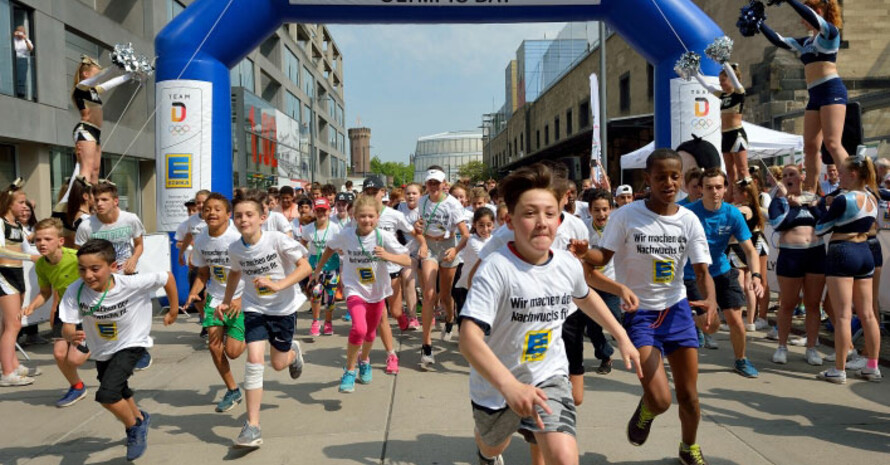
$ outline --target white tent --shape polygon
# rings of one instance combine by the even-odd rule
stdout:
[[[798,153],[803,150],[803,141],[802,136],[777,131],[743,121],[743,126],[748,136],[750,146],[748,152],[749,159],[756,160]],[[621,169],[644,169],[647,156],[655,149],[654,141],[637,150],[621,156],[620,161]]]

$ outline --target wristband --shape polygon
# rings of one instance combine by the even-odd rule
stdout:
[[[755,277],[760,279],[762,282],[763,278],[762,275],[760,273],[756,273],[756,272],[751,274],[753,279]]]

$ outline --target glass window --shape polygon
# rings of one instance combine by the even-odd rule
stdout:
[[[232,87],[243,87],[252,92],[254,91],[254,64],[252,60],[245,58],[239,64],[232,68],[230,72],[231,84]]]
[[[579,127],[582,129],[586,128],[590,125],[591,115],[591,111],[589,101],[586,100],[579,105]]]
[[[14,91],[14,75],[13,64],[9,59],[13,54],[13,42],[9,40],[0,40],[0,57],[4,57],[0,62],[0,93],[9,95],[13,95]],[[9,0],[0,0],[0,36],[7,38],[12,36],[11,26],[12,24],[11,9]]]
[[[10,186],[16,177],[15,147],[11,145],[0,144],[0,186]]]
[[[307,105],[303,105],[301,123],[301,134],[309,135],[312,128],[310,127],[312,122],[312,113],[311,108]]]
[[[121,209],[135,214],[140,217],[142,213],[139,178],[139,160],[125,157],[121,160],[120,155],[103,153],[101,171],[101,177],[107,177],[109,172],[114,166],[114,171],[110,176],[110,180],[117,185],[119,200],[119,204]]]
[[[315,79],[310,69],[303,65],[302,89],[307,96],[314,97],[315,93],[314,94],[315,84]]]
[[[337,107],[337,120],[340,126],[345,126],[345,117],[344,110],[343,106],[338,104]]]
[[[619,107],[622,112],[630,110],[630,100],[631,96],[630,91],[630,79],[629,72],[622,75],[619,80]]]
[[[184,10],[186,8],[180,1],[176,0],[167,0],[167,14],[168,20],[171,20]]]
[[[3,41],[0,52],[4,58],[10,57],[12,61],[4,59],[0,65],[0,92],[15,96],[23,99],[34,100],[35,94],[34,54],[36,50],[36,46],[32,32],[32,12],[12,1],[10,8],[8,0],[1,0],[0,5],[0,25],[0,33],[9,35],[5,35],[14,39],[10,41]]]
[[[65,53],[66,63],[66,76],[65,87],[69,92],[73,85],[74,74],[81,60],[81,55],[86,55],[98,59],[102,51],[101,47],[90,39],[75,32],[70,30],[65,30],[66,49]],[[75,108],[72,100],[68,97],[69,108]]]
[[[67,187],[67,182],[74,171],[76,161],[74,155],[73,148],[54,146],[50,150],[51,176],[51,195],[54,200],[58,200],[61,188],[64,183]]]
[[[285,71],[288,78],[294,84],[299,86],[300,63],[298,59],[295,54],[286,47],[285,48]]]
[[[295,95],[288,91],[285,94],[285,113],[292,118],[298,121],[300,120],[300,113],[301,103]]]

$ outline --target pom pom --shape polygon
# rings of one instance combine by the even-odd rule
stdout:
[[[689,81],[699,72],[700,66],[701,56],[695,52],[687,51],[682,55],[675,65],[674,70],[682,79]]]
[[[721,64],[729,61],[732,52],[733,42],[729,37],[724,36],[718,38],[704,50],[705,55],[717,62]]]
[[[740,12],[740,16],[737,22],[737,26],[741,34],[746,37],[751,37],[755,35],[759,32],[760,26],[766,19],[765,6],[760,0],[752,0],[750,4],[741,8]]]
[[[131,42],[126,44],[116,44],[111,55],[111,61],[125,72],[134,74],[136,78],[142,80],[153,74],[154,68],[149,59],[143,55],[137,55]]]

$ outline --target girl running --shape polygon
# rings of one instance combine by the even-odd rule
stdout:
[[[468,241],[467,245],[461,253],[461,258],[463,261],[463,272],[454,287],[455,306],[456,306],[458,318],[462,310],[471,284],[469,280],[470,271],[474,268],[479,260],[479,253],[487,242],[490,240],[494,225],[495,217],[493,212],[489,208],[482,207],[475,210],[473,215],[472,224],[471,235]]]
[[[407,309],[406,315],[408,324],[402,330],[415,330],[421,327],[416,315],[418,302],[417,281],[418,271],[420,267],[418,256],[426,255],[426,248],[421,249],[421,244],[411,235],[407,234],[405,244],[409,251],[412,261],[411,266],[402,268],[401,277],[402,290]],[[397,209],[411,221],[419,217],[418,209],[422,186],[418,183],[410,183],[405,187],[404,194],[405,201],[400,204]]]
[[[328,260],[323,269],[318,269],[318,264],[328,242],[341,232],[341,227],[329,220],[330,205],[324,197],[315,200],[316,221],[303,228],[301,243],[308,248],[310,266],[317,272],[320,280],[309,282],[312,316],[313,320],[309,332],[310,337],[314,338],[323,333],[326,336],[333,335],[333,329],[332,322],[336,290],[340,280],[340,262],[339,255],[335,254]],[[325,308],[325,316],[323,330],[319,321],[322,304]]]

